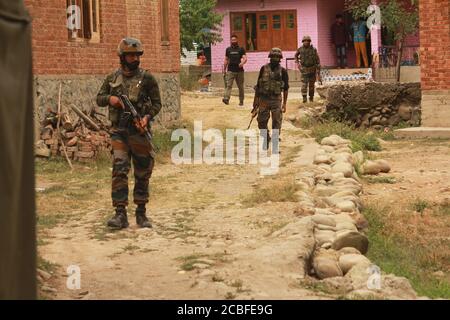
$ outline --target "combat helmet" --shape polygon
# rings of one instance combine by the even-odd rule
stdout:
[[[123,38],[120,42],[118,46],[117,52],[119,56],[121,56],[128,53],[136,53],[142,56],[144,52],[142,47],[142,43],[138,39],[127,37],[128,38]]]
[[[312,41],[310,36],[309,35],[305,35],[302,40],[302,43],[306,41],[312,42],[310,41]]]
[[[270,52],[268,57],[270,58],[275,57],[279,57],[281,60],[283,57],[282,50],[280,48],[274,47],[276,48],[272,48]]]

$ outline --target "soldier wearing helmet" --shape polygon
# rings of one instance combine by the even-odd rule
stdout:
[[[128,175],[132,161],[134,171],[135,183],[133,195],[134,202],[137,206],[136,211],[136,222],[138,226],[150,228],[151,224],[146,215],[146,207],[149,197],[149,182],[154,166],[154,153],[143,135],[138,131],[131,118],[129,112],[125,110],[119,98],[120,95],[127,95],[142,118],[140,126],[150,128],[149,122],[161,111],[161,101],[158,83],[151,73],[140,68],[140,58],[144,52],[140,41],[133,38],[125,38],[120,41],[117,51],[120,61],[120,67],[115,71],[107,76],[97,96],[97,104],[101,107],[108,107],[111,124],[111,139],[113,159],[112,186],[112,203],[115,208],[115,214],[107,223],[110,228],[119,229],[128,227],[127,211],[128,201]]]
[[[309,88],[309,96],[310,102],[313,102],[315,90],[316,75],[320,72],[320,59],[317,50],[311,44],[311,37],[307,35],[302,38],[303,45],[298,49],[295,55],[295,60],[299,67],[301,73],[302,81],[302,89],[303,103],[307,103],[308,90]]]
[[[289,86],[289,79],[287,70],[280,65],[281,59],[284,57],[280,48],[273,48],[268,55],[270,62],[262,67],[260,71],[256,88],[256,94],[258,98],[259,105],[258,118],[257,116],[258,125],[264,140],[264,146],[267,150],[270,139],[270,135],[268,131],[268,122],[270,117],[272,116],[272,130],[281,130],[282,114],[286,112],[286,108]]]

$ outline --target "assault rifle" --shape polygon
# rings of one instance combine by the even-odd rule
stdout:
[[[254,118],[257,116],[259,110],[260,104],[260,100],[259,95],[258,88],[256,85],[254,88],[255,92],[253,104],[253,108],[251,112],[252,117],[251,119],[248,127],[247,130],[250,129],[252,123]]]
[[[153,138],[151,133],[148,129],[147,127],[142,127],[141,124],[141,117],[129,99],[127,95],[122,95],[119,97],[125,109],[125,110],[130,111],[133,119],[133,121],[140,134],[144,135],[151,148],[152,157],[153,156],[154,156],[153,152],[157,150],[153,144]]]

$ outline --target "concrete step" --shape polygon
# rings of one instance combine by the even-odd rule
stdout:
[[[399,129],[394,131],[394,135],[396,138],[411,139],[431,138],[438,139],[450,139],[450,127],[415,127],[411,128]]]

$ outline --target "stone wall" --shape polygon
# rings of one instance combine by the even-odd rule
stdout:
[[[326,107],[325,116],[334,118],[340,121],[347,121],[359,127],[372,127],[379,128],[398,125],[402,123],[406,123],[412,126],[420,125],[421,117],[420,111],[421,99],[420,83],[403,83],[399,84],[393,83],[360,82],[352,83],[325,85],[317,88],[319,95],[326,100]]]
[[[96,104],[96,96],[105,77],[104,75],[101,76],[35,76],[34,80],[36,123],[41,123],[44,118],[48,108],[52,108],[53,112],[57,110],[58,100],[59,84],[62,84],[61,104],[63,111],[69,110],[69,105],[72,103],[84,111],[89,111],[95,107],[97,111],[106,115],[107,108],[99,108]],[[172,121],[179,120],[181,115],[180,100],[180,85],[178,73],[162,73],[158,74],[154,74],[159,83],[163,107],[157,119],[157,123],[163,125],[167,124]],[[36,133],[36,137],[40,136]]]

